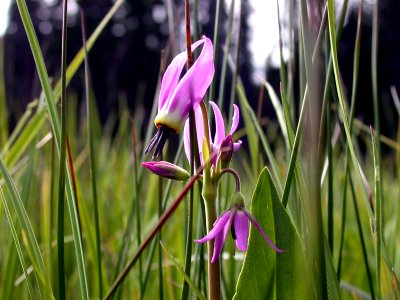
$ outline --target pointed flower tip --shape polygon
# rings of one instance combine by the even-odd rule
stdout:
[[[264,239],[270,246],[273,249],[277,252],[279,253],[283,253],[284,251],[276,246],[270,239],[266,234],[262,228],[258,223],[257,221],[251,213],[245,209],[242,209],[242,210],[246,215],[250,221],[257,229],[260,232]]]
[[[148,169],[153,173],[159,176],[175,180],[181,181],[185,181],[189,179],[190,177],[189,173],[184,169],[171,163],[164,161],[150,161],[148,162],[142,162],[142,166]]]
[[[231,134],[227,135],[223,141],[222,141],[220,149],[220,156],[221,162],[223,162],[228,165],[229,165],[230,161],[231,161],[233,152],[233,148],[234,142]]]

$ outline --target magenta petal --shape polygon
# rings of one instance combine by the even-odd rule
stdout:
[[[186,120],[184,127],[183,135],[184,143],[184,148],[187,159],[190,164],[190,135],[189,124],[189,120]]]
[[[261,227],[257,222],[255,219],[247,210],[243,209],[243,211],[252,223],[258,230],[262,235],[263,237],[272,248],[276,251],[283,254],[284,250],[278,248],[269,238],[265,233]]]
[[[221,144],[225,137],[225,127],[223,118],[221,112],[219,108],[214,102],[210,101],[209,102],[212,107],[214,114],[215,117],[216,131],[215,137],[213,143],[215,144],[214,145],[218,146]]]
[[[249,223],[248,218],[245,213],[239,210],[238,210],[233,221],[236,238],[236,245],[238,249],[242,251],[246,251],[247,250],[249,231]]]
[[[235,212],[229,211],[225,212],[229,214],[229,219],[227,223],[225,225],[222,231],[219,232],[215,239],[214,247],[213,256],[211,260],[211,263],[215,263],[220,255],[222,251],[223,246],[225,242],[227,234],[232,224],[232,220],[235,214]]]
[[[201,164],[203,162],[202,151],[202,146],[204,138],[204,125],[203,120],[202,113],[201,109],[199,105],[196,105],[194,109],[195,115],[195,122],[198,146],[200,157]],[[189,123],[189,119],[187,119],[185,123],[184,132],[184,145],[185,153],[189,163],[190,163],[190,136]]]
[[[228,222],[230,218],[230,211],[226,211],[220,216],[214,224],[214,226],[210,232],[204,237],[202,239],[196,240],[194,241],[197,243],[203,243],[208,241],[212,239],[218,235],[224,228],[224,227]]]
[[[232,135],[236,130],[238,126],[239,122],[239,109],[237,105],[233,104],[234,109],[234,113],[232,119],[232,124],[229,135],[230,134]]]
[[[197,133],[198,148],[200,152],[202,152],[202,148],[203,142],[205,135],[205,131],[204,127],[203,116],[202,111],[200,105],[196,105],[194,111],[195,117],[196,135]],[[201,161],[202,160],[202,156],[200,156]]]
[[[233,144],[233,152],[237,152],[235,151],[239,150],[240,146],[241,146],[242,142],[241,140],[238,141]]]
[[[213,50],[212,42],[207,38],[203,38],[204,42],[204,46],[198,58],[193,65],[187,72],[179,82],[171,96],[171,100],[164,104],[167,106],[162,108],[168,112],[179,112],[180,115],[186,117],[190,109],[201,101],[205,94],[210,84],[211,84],[214,73]]]
[[[180,76],[185,65],[187,60],[187,54],[186,50],[177,55],[172,61],[166,70],[163,76],[160,90],[158,108],[160,110],[173,93],[177,86],[179,82]],[[202,39],[192,44],[192,50],[196,49],[199,45],[205,42],[204,39]]]

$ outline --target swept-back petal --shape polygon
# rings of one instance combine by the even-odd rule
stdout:
[[[158,106],[158,110],[160,110],[173,93],[177,86],[183,69],[187,61],[187,54],[186,50],[177,55],[172,61],[166,70],[163,76],[160,90]],[[204,39],[202,39],[192,44],[192,50],[196,49],[197,47],[205,42]]]
[[[280,253],[283,253],[284,251],[276,246],[269,238],[265,233],[261,227],[255,219],[247,210],[243,209],[243,211],[252,223],[258,230],[262,235],[263,237],[272,248],[276,251]]]
[[[211,263],[215,263],[219,257],[222,251],[223,246],[226,238],[227,232],[229,228],[227,223],[221,233],[220,231],[218,234],[215,238],[213,254],[211,261]],[[225,227],[228,227],[228,229],[224,229],[226,228]]]
[[[214,139],[213,144],[218,147],[221,144],[225,137],[225,127],[223,118],[220,110],[218,106],[213,101],[209,101],[210,104],[213,110],[215,118],[216,130],[215,136]]]
[[[203,120],[202,113],[201,109],[199,105],[196,105],[194,108],[195,118],[195,122],[197,138],[198,146],[200,156],[200,160],[202,163],[202,145],[205,133]],[[184,130],[184,147],[186,156],[190,164],[190,136],[189,123],[189,119],[187,119],[185,123]]]
[[[234,109],[234,113],[232,119],[232,124],[229,135],[230,134],[231,136],[236,130],[238,126],[239,122],[239,109],[237,105],[233,104]]]
[[[203,38],[204,46],[198,58],[193,65],[187,72],[179,82],[170,98],[162,108],[169,112],[178,112],[182,117],[186,116],[191,108],[202,100],[212,80],[214,73],[213,50],[212,41],[205,37]]]
[[[240,145],[241,147],[242,142],[243,141],[239,140],[233,144],[233,150],[235,153],[238,149],[239,151]]]
[[[228,222],[224,226],[223,230],[218,233],[215,239],[214,247],[213,256],[211,260],[211,263],[215,263],[222,251],[223,246],[225,242],[227,234],[232,224],[233,219],[235,215],[236,211],[227,211],[228,214],[229,212],[229,218]]]
[[[235,216],[233,221],[235,233],[236,235],[236,240],[235,242],[238,249],[242,251],[246,251],[247,250],[249,231],[249,223],[248,218],[245,213],[239,210],[238,210]]]
[[[219,233],[223,231],[224,228],[227,223],[229,223],[230,215],[230,211],[226,211],[220,216],[214,224],[214,226],[210,232],[204,237],[202,239],[196,240],[194,241],[197,243],[203,243],[208,241],[216,237]]]
[[[184,129],[183,137],[184,141],[184,150],[188,161],[190,164],[190,133],[189,126],[189,122],[188,120],[185,122]]]

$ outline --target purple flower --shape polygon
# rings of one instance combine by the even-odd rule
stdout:
[[[175,180],[184,181],[188,180],[190,177],[189,173],[184,169],[171,163],[164,161],[152,161],[148,162],[144,162],[141,164],[155,174],[164,177]]]
[[[159,156],[168,137],[172,133],[176,133],[180,132],[189,114],[189,111],[199,104],[202,100],[212,80],[214,74],[213,51],[213,46],[210,39],[205,37],[191,45],[192,52],[200,45],[204,44],[201,52],[198,58],[190,69],[181,77],[182,71],[187,61],[187,51],[182,52],[176,56],[166,70],[162,80],[158,104],[158,113],[154,121],[155,125],[158,129],[157,133],[150,142],[145,151],[146,155],[156,147],[153,158]]]
[[[232,121],[232,125],[230,130],[228,134],[225,133],[225,126],[223,118],[221,112],[219,108],[214,102],[209,101],[214,113],[216,131],[213,141],[210,136],[211,145],[210,154],[212,158],[212,163],[215,164],[219,153],[226,150],[226,146],[229,146],[230,140],[232,139],[231,136],[236,130],[238,126],[239,122],[239,109],[237,105],[233,104],[234,110]],[[202,162],[202,147],[205,134],[202,112],[200,106],[196,106],[195,111],[196,129],[197,135],[198,147],[200,154],[200,159]],[[189,123],[187,119],[184,130],[184,147],[186,155],[189,161],[190,153],[190,142]],[[239,140],[238,142],[234,142],[232,146],[233,147],[233,151],[237,151],[239,149],[242,142]]]
[[[242,206],[238,206],[234,205],[231,209],[224,212],[216,221],[211,231],[203,238],[194,241],[198,243],[204,243],[213,239],[215,239],[213,256],[211,262],[214,263],[218,258],[222,251],[222,248],[225,242],[228,231],[231,230],[232,236],[235,241],[236,247],[243,252],[247,250],[249,231],[249,220],[258,230],[269,245],[276,251],[280,253],[285,252],[278,248],[268,237],[252,215]]]

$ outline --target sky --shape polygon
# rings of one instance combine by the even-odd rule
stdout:
[[[7,24],[8,20],[8,11],[11,1],[12,0],[0,0],[0,37],[3,36],[6,29]]]

